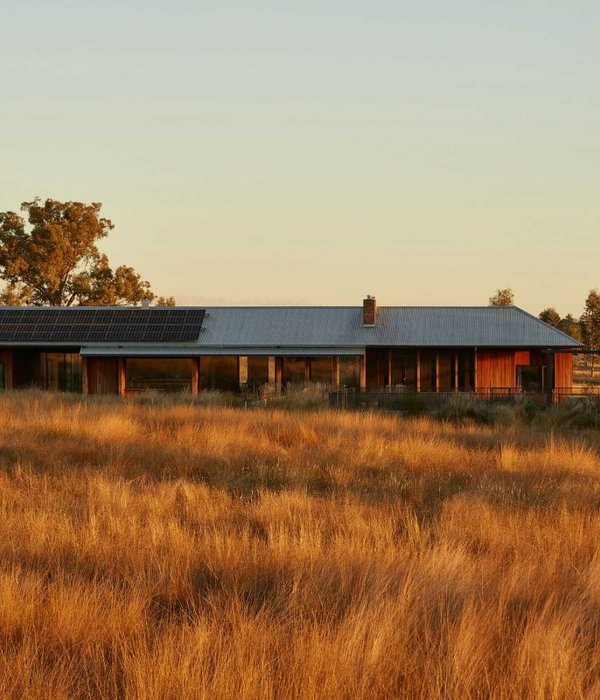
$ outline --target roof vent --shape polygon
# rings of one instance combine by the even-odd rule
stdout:
[[[367,295],[363,302],[363,326],[374,326],[376,321],[377,311],[377,305],[375,297]]]

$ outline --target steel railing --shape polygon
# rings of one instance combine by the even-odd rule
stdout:
[[[329,405],[333,408],[380,408],[390,410],[402,410],[420,402],[425,406],[438,405],[460,396],[469,396],[480,400],[512,403],[527,400],[544,405],[548,403],[549,392],[543,391],[527,391],[514,387],[493,387],[475,390],[432,391],[418,392],[396,387],[386,387],[374,389],[341,388],[329,392]],[[600,388],[574,387],[558,388],[551,392],[552,404],[556,404],[572,399],[586,399],[600,404]]]

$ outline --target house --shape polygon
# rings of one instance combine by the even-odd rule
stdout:
[[[420,392],[474,391],[479,393],[524,391],[538,392],[550,387],[569,390],[572,384],[572,353],[580,346],[575,340],[517,307],[434,307],[378,306],[375,299],[367,296],[360,307],[147,307],[78,307],[72,308],[0,307],[0,388],[15,389],[33,386],[52,390],[81,392],[85,394],[127,394],[148,390],[199,392],[206,389],[237,390],[241,387],[310,381],[367,389],[394,387]]]

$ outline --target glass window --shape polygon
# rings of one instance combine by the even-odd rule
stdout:
[[[305,382],[306,375],[305,372],[306,365],[305,358],[289,357],[283,357],[283,367],[282,382],[284,385],[288,383],[301,383]]]
[[[200,358],[200,388],[204,390],[229,391],[237,391],[239,388],[239,365],[237,356],[204,356]],[[247,369],[250,374],[250,362]]]
[[[388,350],[372,348],[366,350],[366,381],[368,389],[379,389],[389,385],[389,361],[390,359]]]
[[[458,373],[459,371],[458,386],[460,390],[474,390],[474,350],[460,350],[458,353]]]
[[[40,353],[40,364],[41,386],[46,389],[51,391],[72,392],[82,392],[82,361],[81,356],[77,353]]]
[[[269,379],[269,358],[266,356],[248,356],[248,371],[247,382],[249,386],[257,387],[268,383]]]
[[[351,357],[339,357],[340,377],[340,386],[350,388],[360,388],[360,378],[361,362],[362,358],[359,356],[355,356]]]
[[[5,388],[5,367],[4,363],[0,362],[0,390],[4,390]]]
[[[416,351],[392,351],[392,386],[403,386],[412,390],[416,389]]]
[[[126,389],[135,390],[178,391],[191,391],[193,368],[193,363],[192,359],[158,358],[128,358],[126,362]]]
[[[523,365],[521,366],[517,366],[517,386],[525,392],[542,392],[542,378],[543,370],[542,366],[536,365]]]
[[[444,392],[448,392],[454,390],[454,376],[455,372],[454,359],[454,353],[447,350],[440,350],[438,353],[438,364],[439,376],[438,381],[439,391]]]
[[[332,357],[325,357],[323,358],[310,358],[310,377],[311,381],[326,384],[332,384]]]
[[[435,351],[424,350],[420,352],[420,390],[424,392],[436,391],[436,355]]]
[[[45,357],[43,353],[25,350],[15,350],[13,353],[12,363],[13,381],[13,387],[16,389],[35,387],[46,388],[42,378],[42,365],[45,365]]]

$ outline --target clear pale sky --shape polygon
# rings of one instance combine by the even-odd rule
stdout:
[[[600,286],[600,2],[555,0],[421,2],[332,0],[230,2],[111,0],[0,0],[0,212],[36,196],[103,203],[103,213],[117,225],[104,247],[113,264],[130,263],[163,295],[175,295],[179,303],[254,303],[359,304],[365,293],[375,294],[381,304],[484,304],[497,287],[513,287],[517,304],[536,314],[548,304],[579,315],[589,288]]]

